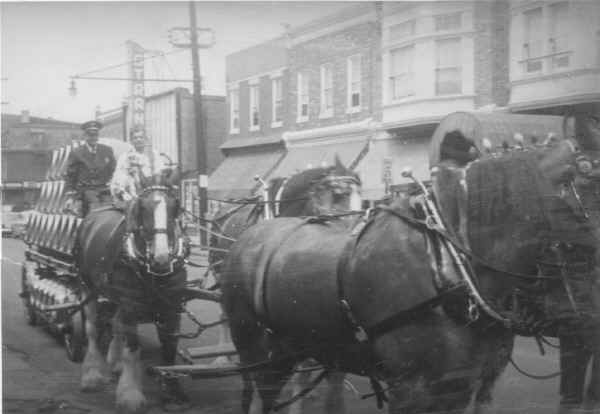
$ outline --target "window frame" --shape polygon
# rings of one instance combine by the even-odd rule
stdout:
[[[296,119],[298,123],[309,121],[310,109],[309,82],[309,77],[308,73],[304,72],[298,72],[297,75],[297,119]],[[306,105],[306,114],[303,116],[302,111],[304,105]],[[306,102],[304,102],[304,98],[306,98]]]
[[[229,90],[229,115],[230,117],[229,122],[230,130],[230,134],[238,134],[240,131],[240,111],[239,86]],[[236,98],[235,101],[235,106],[234,104],[234,100],[233,98],[234,94]],[[233,125],[235,124],[234,120],[237,120],[237,126]],[[234,116],[235,113],[238,116]]]
[[[356,113],[361,112],[362,108],[362,54],[355,54],[347,58],[347,88],[346,101],[347,113]],[[355,69],[359,69],[356,71],[358,74],[358,80],[354,82]],[[355,95],[357,95],[358,103],[357,105],[353,105]],[[357,62],[356,68],[353,65],[353,61]],[[358,86],[355,88],[355,84]]]
[[[522,54],[523,52],[523,72],[526,74],[540,74],[544,69],[544,39],[543,31],[544,29],[544,11],[542,5],[523,12],[523,28],[524,38]],[[536,30],[532,30],[529,17],[533,15],[534,12],[539,14],[539,26]],[[539,52],[533,56],[531,51],[533,42],[538,46]],[[537,33],[538,38],[534,39],[531,35],[532,32]]]
[[[283,102],[283,76],[276,76],[271,79],[272,95],[272,118],[271,127],[274,128],[282,126],[283,122],[283,111],[284,107]],[[277,115],[279,115],[279,120],[277,119]]]
[[[256,131],[260,130],[260,90],[259,83],[256,81],[252,82],[249,82],[249,131]],[[256,113],[256,117],[257,125],[254,124],[254,116]],[[256,112],[252,111],[255,107]]]
[[[333,101],[334,95],[333,72],[333,63],[327,63],[320,66],[320,109],[319,118],[328,118],[333,116]],[[328,96],[329,94],[329,106],[327,106]]]
[[[462,65],[462,59],[458,58],[456,66],[440,66],[439,60],[440,56],[439,52],[440,46],[443,43],[455,42],[459,50],[458,56],[461,56],[462,48],[462,37],[448,37],[450,38],[438,39],[435,43],[435,54],[436,58],[435,67],[435,89],[434,87],[435,96],[446,96],[459,95],[463,93],[463,83],[462,74],[463,70]],[[450,70],[453,69],[457,70],[458,74],[457,78],[458,80],[458,91],[444,92],[443,94],[440,90],[440,79],[439,81],[440,72]]]
[[[406,84],[414,86],[414,65],[413,67],[415,48],[415,44],[411,44],[395,48],[390,50],[389,71],[389,85],[391,93],[390,100],[394,102],[414,97],[416,93],[414,88],[407,88],[407,93],[401,96],[396,96],[396,81],[401,81],[404,77]],[[406,57],[410,67],[406,72],[395,73],[394,68],[394,56],[395,52],[400,53],[403,51],[409,51],[413,54]]]

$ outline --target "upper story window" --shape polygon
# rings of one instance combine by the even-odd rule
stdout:
[[[436,95],[458,94],[462,92],[461,47],[461,38],[453,38],[436,41],[436,83],[435,85]]]
[[[297,80],[297,121],[300,122],[308,120],[309,114],[309,77],[307,73],[298,73]]]
[[[416,22],[415,18],[389,27],[389,40],[392,41],[402,40],[403,39],[415,35]]]
[[[250,112],[249,110],[250,116],[250,130],[257,130],[260,128],[259,109],[259,84],[251,84],[249,87],[249,106]]]
[[[321,98],[320,117],[329,117],[333,115],[333,64],[326,64],[321,66],[320,70],[321,80]]]
[[[543,62],[541,58],[543,55],[543,19],[542,8],[540,7],[528,11],[524,13],[525,31],[525,42],[523,46],[523,51],[525,63],[525,71],[529,73],[534,72],[541,71],[542,69]]]
[[[549,41],[551,54],[553,55],[551,60],[553,68],[561,68],[569,66],[569,6],[567,2],[562,2],[553,4],[550,6],[551,26],[551,31]]]
[[[402,99],[410,96],[414,96],[414,75],[413,71],[414,51],[414,47],[412,44],[411,46],[395,49],[391,51],[390,58],[390,83],[389,88],[392,100]]]
[[[462,15],[460,11],[455,13],[439,15],[434,17],[434,23],[435,31],[443,31],[458,30],[461,28],[462,20]]]
[[[356,55],[349,58],[347,63],[348,69],[348,87],[347,106],[349,112],[356,112],[360,111],[361,103],[361,92],[362,84],[361,55]]]
[[[230,133],[239,133],[239,89],[234,89],[230,91]]]
[[[283,102],[282,81],[282,77],[272,78],[272,127],[281,126],[283,117]]]

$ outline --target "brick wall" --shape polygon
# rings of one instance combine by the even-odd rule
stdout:
[[[381,80],[379,75],[381,71],[381,50],[380,46],[381,28],[379,22],[365,22],[341,30],[337,32],[304,42],[291,48],[289,59],[289,88],[287,96],[288,109],[287,122],[291,130],[314,128],[357,121],[370,117],[381,119]],[[348,80],[347,59],[355,55],[361,55],[361,111],[357,113],[347,113],[347,100]],[[321,80],[320,69],[322,64],[333,64],[333,114],[331,118],[319,119],[321,95]],[[309,121],[297,123],[297,81],[299,72],[307,73],[309,77]]]

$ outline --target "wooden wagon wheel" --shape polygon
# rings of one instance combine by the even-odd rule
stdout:
[[[83,309],[76,312],[71,318],[71,322],[63,334],[63,339],[68,358],[70,361],[79,363],[83,361],[86,352],[87,344],[85,333],[85,314]]]
[[[25,265],[22,265],[21,291],[20,295],[23,301],[24,313],[26,320],[29,325],[33,326],[37,325],[39,321],[33,304],[31,300],[31,293],[27,281],[26,270]]]

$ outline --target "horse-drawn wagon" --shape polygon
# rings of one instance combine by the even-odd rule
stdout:
[[[223,302],[240,362],[220,368],[196,365],[160,366],[153,369],[163,377],[186,375],[201,377],[242,374],[245,380],[243,407],[248,409],[253,379],[267,409],[274,407],[281,381],[288,377],[296,364],[307,358],[317,359],[325,370],[339,370],[369,376],[379,402],[386,398],[381,382],[388,382],[391,406],[417,410],[463,409],[475,392],[479,404],[490,399],[492,385],[510,359],[513,335],[557,335],[567,321],[595,320],[594,297],[585,294],[585,283],[595,283],[592,254],[596,250],[598,222],[593,220],[594,192],[598,185],[598,143],[572,136],[563,118],[525,115],[456,113],[443,120],[432,139],[430,155],[432,178],[431,188],[417,181],[415,194],[366,212],[351,211],[352,175],[344,171],[338,187],[331,171],[312,177],[310,190],[303,197],[285,195],[285,189],[265,197],[265,201],[233,208],[215,228],[237,228],[213,247],[212,264],[219,267]],[[28,310],[38,308],[45,315],[67,314],[70,319],[59,328],[73,336],[76,320],[70,312],[84,300],[74,283],[75,268],[72,251],[78,218],[56,217],[61,184],[47,185],[28,231],[28,259],[35,264],[37,275],[24,271],[24,297]],[[257,209],[277,203],[281,213],[284,202],[294,199],[306,207],[323,203],[342,206],[332,213],[322,209],[270,220],[258,220]],[[126,256],[140,260],[141,239],[133,244],[126,231],[122,232]],[[356,227],[336,224],[340,217],[363,216]],[[55,294],[50,305],[46,293],[57,284],[74,295]],[[203,356],[234,353],[234,349],[203,350]],[[146,240],[169,231],[146,231]],[[160,186],[150,186],[148,192],[169,192]],[[49,174],[49,181],[59,177],[60,164],[55,173]],[[127,212],[142,220],[143,212]],[[100,263],[104,256],[98,254],[93,259]],[[138,395],[130,408],[141,403]]]

